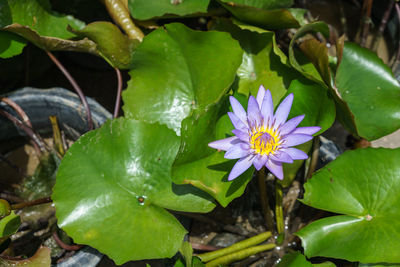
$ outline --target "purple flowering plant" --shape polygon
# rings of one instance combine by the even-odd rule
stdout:
[[[288,116],[290,112],[294,97],[292,93],[285,98],[278,107],[275,113],[271,93],[261,85],[255,99],[254,95],[249,97],[247,113],[237,99],[230,95],[230,101],[233,112],[228,112],[229,117],[235,128],[232,132],[234,136],[219,140],[209,143],[209,146],[216,149],[226,151],[224,158],[231,159],[239,159],[232,169],[227,180],[232,180],[236,178],[244,172],[253,164],[258,172],[265,165],[278,179],[283,180],[283,172],[282,163],[293,163],[294,160],[303,160],[308,158],[308,155],[303,151],[293,147],[304,143],[311,140],[314,134],[322,128],[318,126],[302,127],[297,127],[304,118],[304,115],[297,116],[287,121]]]
[[[40,243],[39,255],[29,259],[57,263],[72,253],[63,251],[52,258],[45,244],[53,244],[62,229],[75,243],[93,247],[119,264],[134,260],[163,259],[177,260],[174,266],[226,266],[242,257],[257,254],[263,264],[271,266],[282,260],[279,267],[302,260],[307,266],[305,257],[323,257],[348,260],[347,265],[362,263],[396,264],[400,263],[400,169],[399,165],[400,149],[369,148],[352,150],[337,158],[339,149],[324,162],[327,157],[317,156],[336,146],[329,146],[322,135],[336,121],[341,123],[354,140],[373,141],[400,129],[400,84],[392,72],[399,73],[398,49],[394,49],[392,71],[372,50],[330,35],[335,30],[325,23],[303,19],[305,1],[183,0],[160,1],[152,0],[55,1],[47,0],[2,0],[0,7],[0,41],[1,70],[8,70],[0,77],[3,93],[19,82],[2,80],[8,77],[19,77],[21,59],[26,60],[25,83],[29,80],[30,66],[36,63],[34,45],[45,51],[78,93],[82,106],[76,107],[82,127],[73,130],[60,109],[59,128],[53,117],[55,149],[43,142],[39,134],[48,129],[30,129],[49,118],[26,118],[42,112],[23,112],[26,103],[25,92],[0,98],[0,114],[13,122],[31,138],[41,163],[23,195],[12,188],[25,188],[24,183],[16,185],[14,179],[0,191],[0,221],[0,261],[11,264],[34,254],[31,248],[21,254],[17,244]],[[115,72],[118,82],[114,116],[94,107],[68,72],[75,64],[64,67],[57,58],[63,50],[90,53],[89,57],[74,57],[74,61],[82,60],[82,67],[98,64],[90,59],[93,55],[104,58],[111,76]],[[177,213],[211,226],[218,235],[228,229],[243,238],[256,234],[230,249],[192,256],[192,248],[184,236],[196,237],[195,222],[189,230],[177,219]],[[363,12],[386,9],[376,40],[383,37],[384,22],[390,22],[392,32],[398,32],[400,11],[398,1],[373,1],[353,1],[340,1],[342,6],[355,5]],[[228,205],[234,200],[247,209],[239,209],[240,216],[232,227],[220,227],[213,213],[192,217],[189,213],[209,213],[218,205],[235,214],[235,205]],[[52,202],[45,210],[46,230],[37,228],[37,223],[24,222],[24,207]],[[22,175],[9,159],[8,142],[15,138],[10,130],[13,126],[0,120],[4,145],[0,152],[1,160]],[[92,21],[92,14],[81,21],[80,2],[93,2],[94,11],[107,10],[109,17],[99,14],[102,21]],[[57,82],[59,76],[46,71],[46,63],[33,76],[47,86],[50,78]],[[109,100],[109,86],[99,78],[96,85],[96,99]],[[260,195],[260,204],[252,205],[250,212],[264,219],[250,222],[248,194]],[[69,147],[62,136],[72,129],[72,139],[79,132],[86,132]],[[44,189],[41,177],[50,174],[46,167],[49,155],[56,179],[51,175]],[[366,25],[369,14],[361,14],[360,36],[369,36]],[[109,80],[103,69],[96,66],[91,73]],[[320,210],[316,217],[307,205]],[[34,242],[19,240],[29,236],[34,237]],[[330,131],[324,136],[330,138],[336,132]],[[80,248],[69,244],[60,248]],[[249,102],[246,109],[240,97]],[[245,258],[239,265],[249,266]],[[292,255],[293,248],[302,251]],[[276,36],[273,29],[282,29]],[[311,36],[319,32],[318,39]]]

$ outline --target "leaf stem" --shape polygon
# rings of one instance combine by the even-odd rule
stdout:
[[[248,257],[264,251],[272,249],[276,247],[276,244],[272,243],[271,243],[263,245],[250,247],[240,251],[230,254],[224,256],[216,259],[205,264],[206,267],[211,267],[224,266],[236,261],[244,259]]]
[[[26,207],[28,207],[38,205],[52,202],[51,198],[49,197],[45,197],[47,198],[42,198],[30,201],[19,203],[11,205],[11,209],[13,210],[22,209]]]
[[[117,76],[118,85],[117,86],[117,95],[115,104],[113,117],[116,118],[118,117],[118,115],[120,107],[121,96],[122,90],[122,78],[120,70],[118,68],[114,68]]]
[[[267,194],[267,190],[265,182],[265,167],[264,167],[259,171],[257,173],[258,182],[259,184],[260,198],[262,209],[262,211],[264,215],[265,222],[267,226],[267,228],[272,232],[274,228],[274,224],[273,213],[270,207],[268,198]]]
[[[268,239],[272,235],[269,231],[244,240],[234,244],[228,247],[214,251],[198,255],[199,258],[204,262],[208,262],[220,257],[242,250],[260,243]]]
[[[87,100],[80,87],[75,80],[61,63],[51,52],[47,51],[46,52],[47,54],[54,63],[60,70],[68,80],[78,95],[86,111],[86,113],[89,131],[93,129],[93,123],[90,108],[88,104]]]
[[[143,32],[134,24],[130,16],[129,10],[126,4],[126,1],[122,0],[102,0],[107,10],[114,22],[122,28],[130,39],[136,39],[141,42],[144,36]]]
[[[389,0],[389,3],[387,7],[386,11],[385,11],[380,24],[377,35],[376,35],[372,44],[372,49],[373,51],[377,51],[379,43],[383,36],[384,31],[386,27],[388,20],[392,12],[395,2],[394,0]]]
[[[282,206],[283,196],[282,185],[277,180],[275,183],[275,213],[276,223],[278,234],[282,234],[284,231],[283,209]]]
[[[373,0],[364,0],[363,5],[363,12],[362,25],[361,38],[360,45],[364,47],[365,47],[367,39],[369,33],[369,29],[371,22],[371,15]]]
[[[319,153],[319,148],[320,140],[319,136],[318,136],[313,139],[313,151],[311,156],[310,163],[307,173],[306,178],[306,180],[310,178],[314,172],[317,166]]]

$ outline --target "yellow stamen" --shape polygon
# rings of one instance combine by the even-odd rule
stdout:
[[[255,153],[262,155],[268,155],[276,151],[281,142],[280,141],[280,137],[277,131],[276,131],[272,129],[260,127],[256,127],[258,128],[253,128],[251,133],[249,134],[250,136],[250,145],[252,149],[254,149]]]

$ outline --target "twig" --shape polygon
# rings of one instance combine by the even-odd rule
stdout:
[[[377,35],[375,37],[372,46],[372,50],[376,52],[379,44],[379,41],[382,39],[383,35],[385,29],[389,18],[392,12],[394,5],[395,1],[393,0],[389,0],[389,3],[387,8],[382,18],[381,24],[380,24]]]
[[[258,182],[259,184],[260,198],[262,209],[267,227],[270,231],[274,231],[274,226],[273,213],[271,209],[270,208],[268,199],[266,186],[265,181],[265,169],[264,167],[259,171],[257,172]]]
[[[120,107],[121,96],[122,90],[122,78],[120,70],[118,68],[114,68],[116,72],[117,76],[118,83],[117,90],[117,94],[115,106],[114,111],[114,118],[117,118],[118,116],[119,111]]]
[[[397,51],[396,52],[393,56],[393,58],[392,62],[391,67],[394,73],[395,73],[398,65],[399,65],[400,59],[400,38],[397,39],[399,39],[397,47]],[[396,11],[398,20],[398,27],[400,30],[400,8],[397,2],[395,5],[395,7]],[[399,30],[399,34],[400,36],[400,32]]]
[[[46,52],[50,58],[56,65],[61,71],[68,80],[78,95],[86,111],[86,113],[89,131],[93,129],[93,123],[90,108],[88,104],[87,100],[81,89],[75,80],[65,68],[61,63],[51,52],[47,51]]]
[[[318,162],[319,151],[319,147],[320,141],[319,137],[315,137],[313,141],[313,152],[312,152],[310,164],[307,172],[306,179],[306,180],[310,178],[312,178],[311,177],[315,170]]]
[[[363,13],[362,24],[362,29],[360,45],[364,47],[366,47],[365,46],[369,32],[369,28],[371,21],[371,12],[372,8],[373,0],[364,0],[363,7],[364,15]]]
[[[60,158],[65,155],[65,150],[62,138],[58,124],[58,121],[56,116],[49,116],[49,119],[51,123],[53,132],[54,145],[56,149],[56,151],[60,154]]]
[[[11,114],[6,111],[2,110],[0,110],[0,115],[4,116],[5,117],[11,121],[18,127],[22,130],[33,140],[32,144],[38,156],[41,156],[42,152],[47,150],[46,149],[44,145],[41,141],[37,134],[34,131],[34,130],[22,122]]]
[[[42,198],[30,201],[19,203],[11,205],[11,209],[13,210],[22,209],[26,207],[28,207],[38,205],[52,202],[51,198],[49,197],[45,197],[47,198]]]
[[[57,233],[57,231],[54,231],[52,235],[53,238],[60,247],[66,250],[71,251],[75,251],[80,249],[84,246],[82,245],[77,245],[79,244],[73,245],[69,245],[64,243],[59,237]]]

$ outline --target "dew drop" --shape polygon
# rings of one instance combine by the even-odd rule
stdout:
[[[347,90],[344,92],[347,94],[351,93]]]

